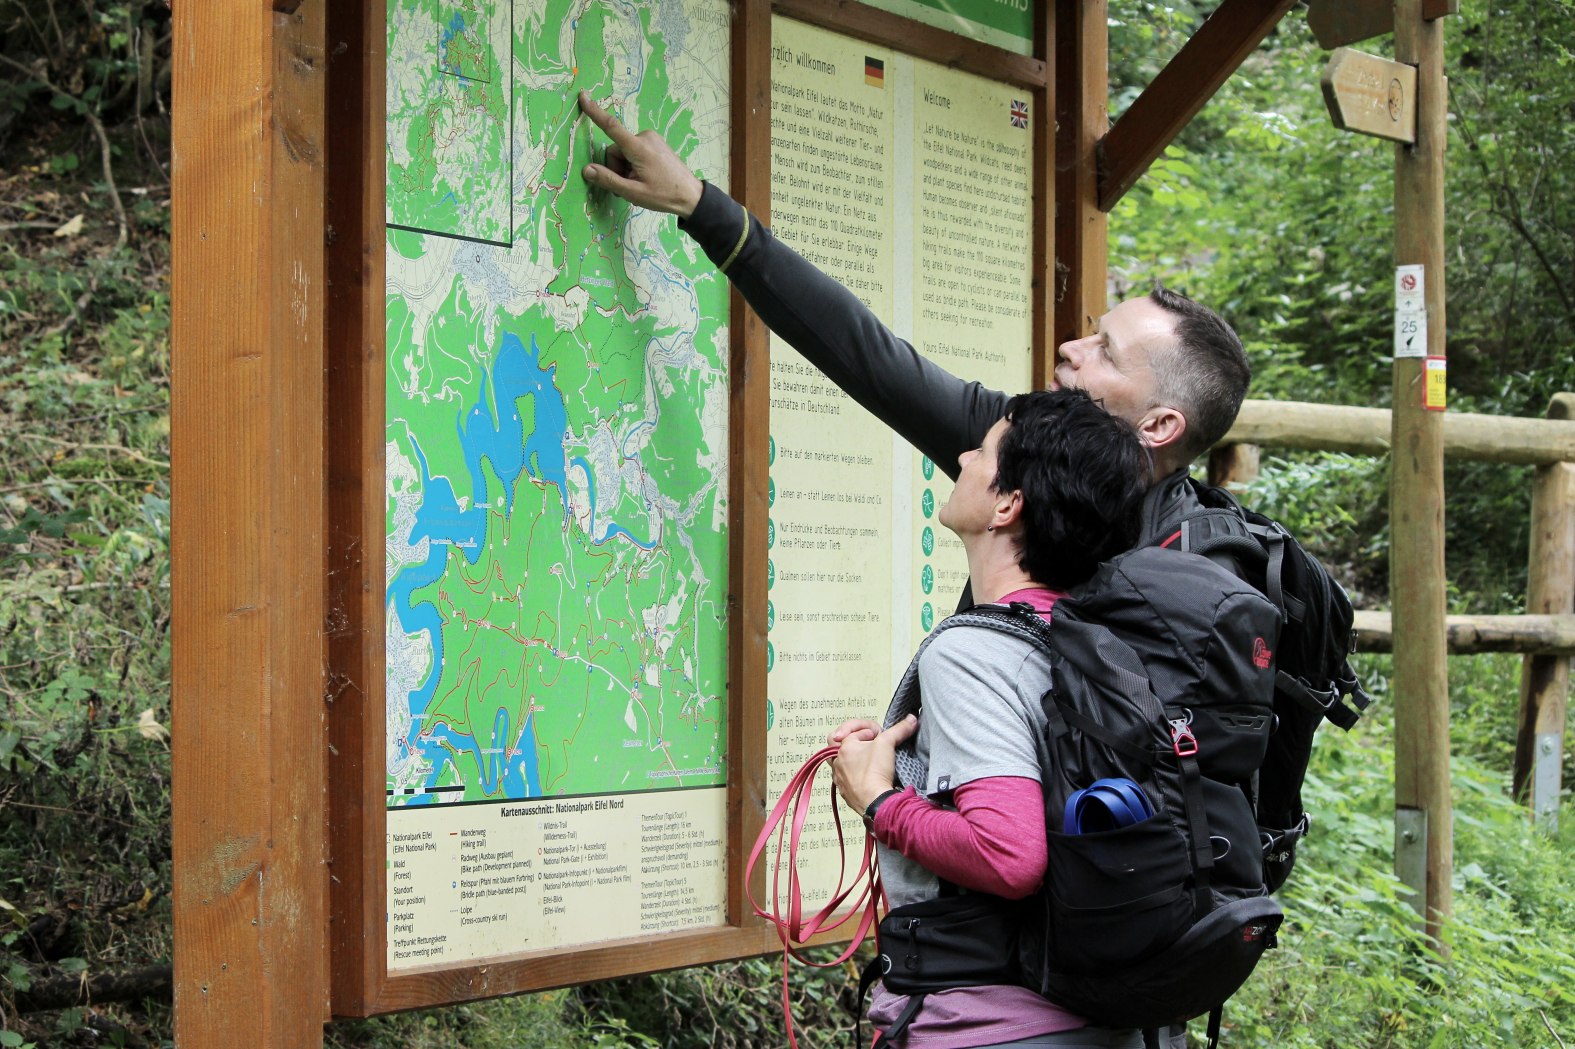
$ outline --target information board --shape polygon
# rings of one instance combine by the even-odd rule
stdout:
[[[1031,387],[1030,301],[1032,132],[1026,92],[779,16],[772,25],[772,225],[777,235],[846,286],[922,353],[958,374],[1013,393]],[[839,390],[775,336],[771,345],[770,549],[768,553],[768,787],[773,798],[836,724],[849,717],[880,718],[898,677],[925,634],[954,608],[968,574],[960,543],[936,519],[952,488],[947,476]],[[799,857],[817,885],[834,885],[839,851],[831,811],[820,805],[804,828]]]
[[[659,127],[699,173],[725,186],[729,145],[729,7],[725,0],[512,3],[508,0],[389,0],[387,30],[385,559],[387,964],[392,972],[724,923],[727,652],[728,341],[726,283],[665,216],[590,201],[577,171],[590,158],[590,129],[574,100],[583,87],[635,127]]]
[[[586,189],[579,170],[605,142],[575,104],[582,88],[633,128],[660,133],[699,175],[736,194],[926,354],[959,373],[1009,391],[1031,386],[1032,268],[1047,258],[1032,188],[1047,66],[869,8],[808,7],[791,16],[725,0],[365,0],[371,119],[363,171],[370,199],[343,251],[342,288],[360,272],[378,294],[346,329],[348,346],[367,339],[375,365],[346,349],[334,375],[351,408],[328,467],[351,482],[337,499],[345,617],[331,671],[348,698],[329,709],[338,759],[330,761],[334,839],[333,1011],[360,1016],[767,952],[776,935],[750,912],[743,864],[762,817],[790,773],[845,716],[877,717],[918,640],[956,604],[967,569],[936,515],[950,492],[943,465],[926,462],[756,324],[729,325],[729,283],[671,218]],[[811,895],[831,883],[830,804],[822,804],[803,841]],[[770,110],[737,102],[770,95]]]

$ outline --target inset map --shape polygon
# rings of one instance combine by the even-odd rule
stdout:
[[[387,222],[390,226],[440,233],[493,243],[507,243],[512,236],[511,193],[513,83],[508,70],[511,5],[505,0],[396,0],[390,5],[387,92]]]

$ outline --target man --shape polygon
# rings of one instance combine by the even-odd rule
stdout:
[[[604,163],[585,166],[584,181],[642,207],[677,215],[680,225],[731,280],[767,325],[864,407],[874,413],[955,479],[959,455],[976,447],[1004,411],[1009,396],[951,375],[890,332],[855,296],[777,240],[758,220],[716,187],[701,182],[655,132],[632,133],[582,91],[580,107],[611,140]],[[1084,389],[1105,408],[1134,426],[1152,453],[1153,475],[1144,508],[1142,542],[1162,541],[1198,502],[1186,481],[1186,467],[1228,432],[1244,398],[1251,371],[1237,335],[1215,313],[1183,296],[1158,286],[1150,295],[1125,301],[1102,317],[1097,334],[1063,343],[1057,349],[1053,386]]]

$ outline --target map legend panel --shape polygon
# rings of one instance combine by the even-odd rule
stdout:
[[[725,923],[725,789],[707,789],[600,798],[573,798],[450,809],[440,823],[419,810],[390,811],[388,829],[390,969],[434,966],[659,932],[720,926]]]

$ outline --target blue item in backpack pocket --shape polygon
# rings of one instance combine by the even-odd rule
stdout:
[[[1127,778],[1106,778],[1095,781],[1090,787],[1076,791],[1067,800],[1064,812],[1063,832],[1069,834],[1082,834],[1121,829],[1146,820],[1153,815],[1153,809],[1147,797],[1137,784]]]

